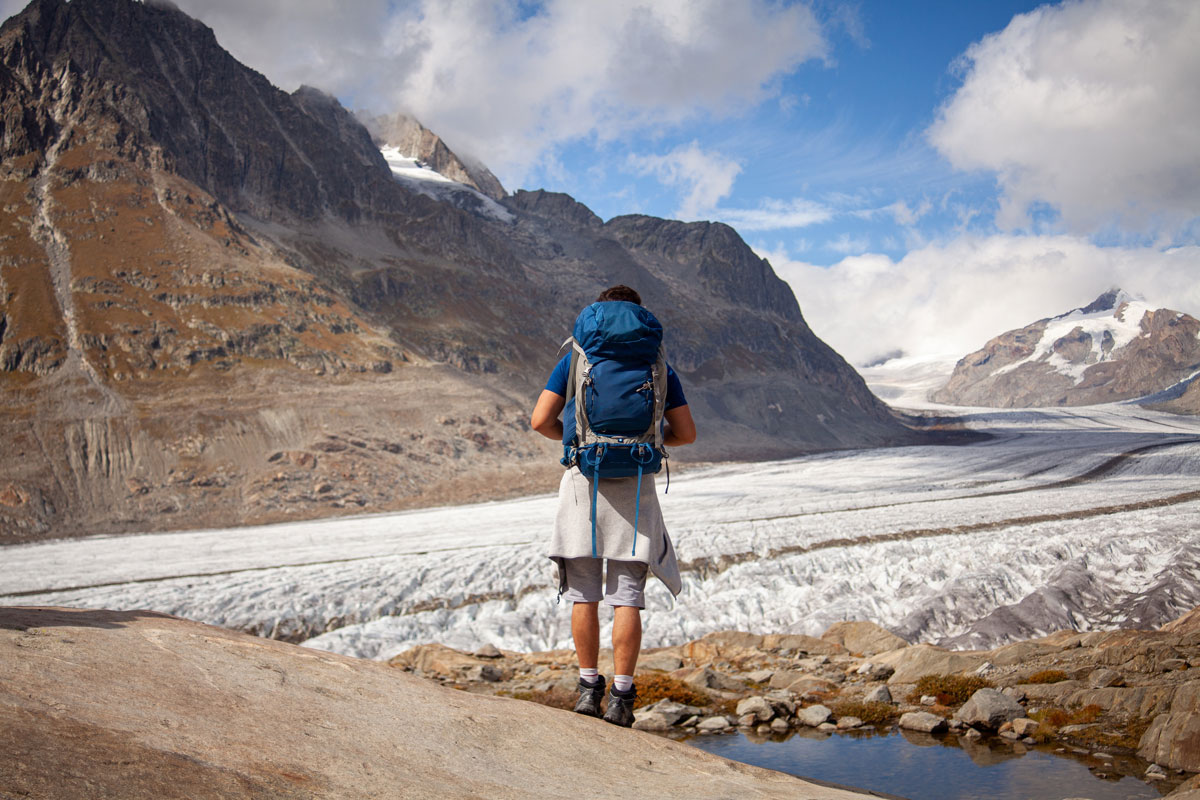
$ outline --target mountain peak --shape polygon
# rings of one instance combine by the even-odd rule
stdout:
[[[416,159],[430,166],[435,171],[445,177],[471,187],[493,200],[500,201],[507,197],[507,192],[491,172],[483,165],[461,158],[452,151],[438,135],[424,126],[419,120],[405,113],[360,118],[379,147],[394,147],[405,157]]]
[[[1091,303],[1078,310],[1084,314],[1091,314],[1116,310],[1124,303],[1134,301],[1134,297],[1118,287],[1112,287],[1098,297]]]

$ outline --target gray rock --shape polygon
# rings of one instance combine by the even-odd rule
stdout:
[[[1014,741],[1020,740],[1022,737],[1014,731],[1010,730],[1007,730],[1000,733],[999,736],[1007,740]]]
[[[832,712],[828,707],[820,704],[797,710],[796,719],[803,724],[811,727],[815,727],[829,721],[832,716]]]
[[[485,644],[475,651],[474,656],[482,658],[501,658],[503,654],[494,644],[488,643]]]
[[[683,664],[682,660],[679,656],[669,652],[659,652],[661,653],[644,654],[639,657],[637,665],[639,669],[645,669],[658,670],[666,672],[671,672],[681,668]]]
[[[466,680],[473,681],[496,682],[503,680],[503,675],[500,669],[493,665],[489,664],[472,665],[463,671],[463,676]]]
[[[746,674],[745,677],[748,681],[755,683],[767,683],[771,680],[775,673],[775,670],[765,669],[761,669]]]
[[[736,714],[740,716],[753,714],[759,722],[769,722],[776,714],[775,710],[770,702],[763,697],[759,696],[753,696],[744,699],[739,702],[736,707]]]
[[[936,705],[937,701],[936,697],[932,695],[922,695],[919,702],[923,705],[930,706]]]
[[[632,727],[637,730],[659,732],[668,730],[672,728],[672,724],[665,715],[651,711],[647,711],[640,709],[633,714],[635,718]]]
[[[1121,686],[1125,683],[1120,673],[1108,668],[1098,668],[1090,673],[1087,678],[1087,685],[1092,688],[1104,688]]]
[[[699,714],[702,710],[695,707],[686,705],[665,698],[645,707],[639,711],[659,714],[665,718],[669,725],[675,725],[687,718]]]
[[[1025,710],[1016,700],[994,689],[984,689],[977,690],[968,701],[960,708],[955,717],[970,725],[996,731],[1003,723],[1025,716]]]
[[[1163,767],[1157,764],[1151,764],[1144,774],[1144,779],[1150,781],[1164,780],[1167,776],[1167,772]]]
[[[836,726],[838,730],[847,730],[857,728],[862,726],[863,722],[860,718],[852,716],[846,716],[837,720]]]
[[[780,717],[777,717],[770,722],[770,729],[775,732],[785,732],[790,728],[786,720]]]
[[[696,726],[699,731],[704,732],[714,732],[725,731],[731,727],[727,719],[723,716],[713,716],[701,720]]]
[[[1139,743],[1138,754],[1141,758],[1166,767],[1200,773],[1200,714],[1191,711],[1181,713],[1175,712],[1157,715]]]
[[[751,728],[758,724],[758,719],[756,715],[752,713],[748,713],[739,717],[738,722],[738,727]]]
[[[827,722],[817,725],[817,730],[824,732],[829,732],[834,731],[838,728],[835,724]]]
[[[973,674],[980,676],[986,676],[994,673],[998,671],[998,668],[990,662],[985,662],[978,667],[978,668],[974,670]]]
[[[928,733],[946,728],[947,723],[945,719],[937,715],[927,712],[907,712],[901,716],[898,725],[904,729]]]
[[[865,695],[864,702],[872,702],[893,703],[893,698],[889,688],[885,683],[875,687]]]
[[[982,734],[977,730],[973,728],[968,728],[962,735],[962,737],[970,741],[976,741],[982,738]]]
[[[1083,724],[1075,724],[1065,726],[1059,729],[1060,733],[1069,735],[1081,732],[1093,728],[1098,727],[1098,723],[1087,723]]]

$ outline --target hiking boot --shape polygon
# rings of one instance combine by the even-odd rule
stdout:
[[[625,692],[618,691],[615,687],[611,690],[607,709],[603,717],[604,721],[624,727],[631,727],[634,721],[633,709],[637,696],[636,687],[632,686]]]
[[[594,717],[601,717],[601,705],[605,692],[606,685],[604,676],[599,675],[595,684],[589,684],[580,679],[577,685],[579,696],[574,708],[574,712]]]

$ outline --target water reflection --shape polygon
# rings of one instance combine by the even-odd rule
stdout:
[[[750,733],[719,736],[695,736],[686,741],[699,748],[731,759],[818,780],[862,788],[918,800],[975,800],[982,797],[997,800],[1061,800],[1065,798],[1087,798],[1091,800],[1153,800],[1169,792],[1170,786],[1148,784],[1138,778],[1148,765],[1133,757],[1098,758],[1087,752],[1052,746],[1030,748],[995,737],[975,741],[955,735],[867,728],[833,735],[813,729],[800,729],[787,735]]]

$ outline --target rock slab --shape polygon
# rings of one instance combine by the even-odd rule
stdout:
[[[629,784],[612,782],[611,764],[620,764],[627,780],[656,788],[663,796],[850,799],[867,795],[811,784],[783,774],[728,761],[683,744],[532,703],[447,689],[383,664],[329,654],[153,613],[37,608],[1,608],[0,617],[0,777],[5,794],[63,800],[85,797],[226,799],[251,798],[427,798],[432,797],[561,798],[565,784],[581,797],[626,798]]]
[[[997,690],[984,688],[976,691],[955,715],[955,719],[972,726],[995,730],[1005,723],[1025,716],[1025,710],[1015,699]]]

